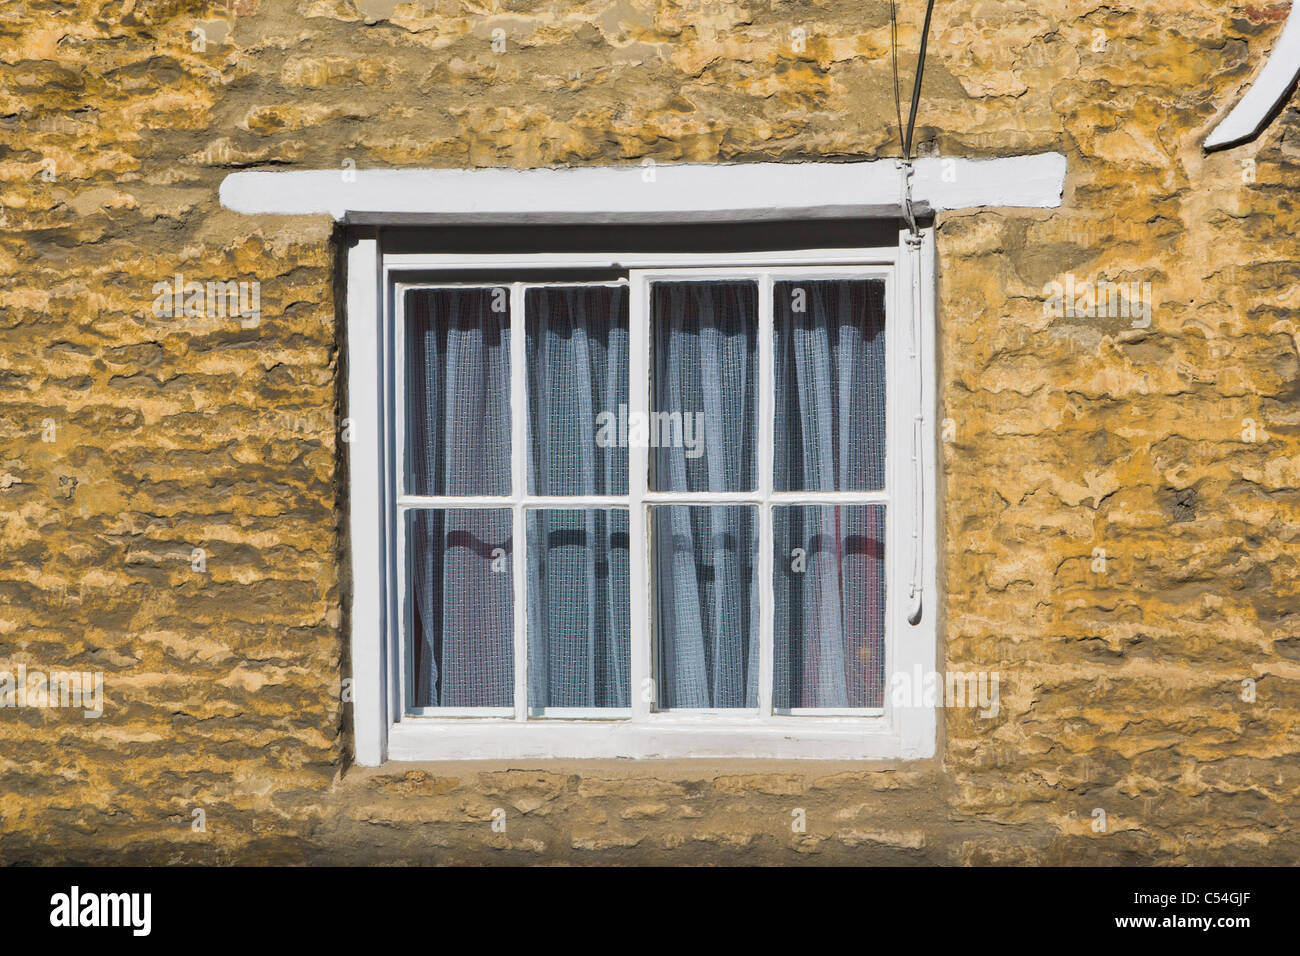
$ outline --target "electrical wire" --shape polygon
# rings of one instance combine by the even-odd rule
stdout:
[[[906,161],[911,161],[914,129],[922,86],[925,59],[928,43],[928,38],[934,6],[934,0],[928,0],[915,73],[913,93],[904,148],[904,157]]]

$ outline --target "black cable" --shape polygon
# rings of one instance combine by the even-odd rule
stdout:
[[[928,36],[934,4],[934,0],[928,0],[915,76],[913,93],[904,148],[904,159],[910,161],[912,157],[912,144],[915,122],[918,109],[923,77],[924,63],[928,42]]]

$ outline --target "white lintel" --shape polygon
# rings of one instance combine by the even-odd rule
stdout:
[[[526,223],[640,223],[896,217],[901,213],[904,171],[895,159],[851,163],[760,163],[649,165],[515,169],[350,169],[287,171],[243,171],[228,175],[219,188],[224,207],[246,214],[324,214],[351,224]],[[917,213],[987,206],[1053,208],[1061,205],[1067,164],[1064,155],[1055,152],[993,159],[928,158],[914,161],[913,200]]]
[[[1234,145],[1254,137],[1264,128],[1275,110],[1289,93],[1300,74],[1300,5],[1293,3],[1285,26],[1264,66],[1248,91],[1226,117],[1216,125],[1204,142],[1206,150]]]

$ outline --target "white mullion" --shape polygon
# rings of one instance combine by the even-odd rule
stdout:
[[[775,492],[771,494],[770,499],[773,503],[783,505],[803,505],[826,506],[851,505],[887,504],[889,499],[888,491],[866,491],[865,492],[843,491],[819,492],[815,491]]]
[[[471,719],[496,718],[513,719],[514,707],[485,707],[465,706],[463,707],[413,707],[408,710],[408,716],[417,717],[431,717],[435,719]]]
[[[392,396],[393,445],[391,459],[394,463],[391,487],[399,503],[406,490],[405,460],[406,436],[406,343],[408,321],[405,288],[398,283],[393,290],[391,308],[386,314],[392,316],[391,324],[385,321],[385,346],[391,350],[391,387],[387,390]],[[405,515],[400,506],[394,512],[392,531],[394,539],[394,573],[396,580],[394,633],[396,638],[393,660],[396,686],[392,689],[390,709],[399,721],[412,702],[413,667],[409,663],[414,635],[407,633],[409,600],[407,573],[408,564]]]
[[[627,496],[603,495],[574,496],[525,495],[518,499],[515,495],[498,496],[426,496],[404,495],[397,502],[399,507],[408,509],[508,508],[520,503],[524,508],[603,508],[626,507],[628,503]],[[757,499],[736,498],[736,503]]]
[[[510,508],[515,502],[513,495],[495,496],[462,496],[440,495],[436,496],[402,495],[397,502],[399,508],[416,509],[459,509],[482,508]]]
[[[615,255],[604,253],[531,253],[511,254],[489,253],[460,254],[438,253],[390,253],[385,258],[386,268],[394,272],[433,269],[445,271],[491,269],[506,271],[533,268],[594,268],[650,270],[677,273],[687,269],[705,271],[778,268],[828,271],[838,267],[868,267],[891,268],[897,260],[897,245],[852,249],[835,248],[733,253],[716,252],[708,253],[622,252]]]
[[[912,517],[906,505],[907,466],[910,462],[914,411],[906,383],[912,374],[915,352],[911,328],[912,286],[905,232],[900,232],[898,261],[886,285],[886,458],[885,485],[888,492],[898,498],[898,506],[887,505],[885,513],[885,613],[884,670],[887,689],[893,674],[908,672],[900,664],[905,658],[903,651],[907,629],[906,610],[911,558],[906,546],[911,543]],[[906,712],[895,709],[890,693],[885,692],[882,702],[887,718],[894,727],[906,718]]]
[[[726,505],[731,504],[740,505],[747,504],[751,505],[760,504],[763,500],[762,492],[647,492],[645,498],[646,502],[686,505]]]
[[[759,379],[758,463],[760,504],[759,555],[760,654],[759,685],[759,714],[762,719],[768,719],[773,713],[774,684],[774,606],[772,506],[774,451],[774,304],[772,275],[765,272],[759,284],[758,349]]]
[[[528,676],[527,671],[527,540],[526,517],[523,501],[527,495],[527,458],[528,422],[526,348],[526,326],[524,308],[524,284],[517,282],[510,285],[510,314],[509,319],[511,372],[510,376],[511,438],[511,481],[512,521],[514,545],[512,558],[513,580],[514,719],[521,722],[527,719]]]
[[[652,600],[649,567],[650,543],[648,529],[648,449],[629,442],[629,571],[631,637],[630,660],[630,696],[633,722],[644,722],[649,718],[656,695],[652,667]],[[629,312],[629,416],[648,412],[650,381],[649,287],[643,276],[633,271],[630,275]]]
[[[532,495],[525,498],[522,503],[525,508],[554,508],[576,510],[585,510],[615,508],[627,508],[628,500],[626,496],[593,495],[589,496],[538,496]]]

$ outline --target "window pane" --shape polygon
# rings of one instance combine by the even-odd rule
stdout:
[[[405,491],[419,495],[510,495],[509,289],[501,288],[418,290],[406,293],[406,396]]]
[[[774,709],[883,706],[885,581],[884,561],[885,507],[881,505],[852,506],[779,506],[773,508],[775,613],[774,630]]]
[[[656,677],[658,706],[662,709],[758,707],[759,609],[755,575],[757,548],[757,509],[751,506],[672,506],[651,508],[656,634]]]
[[[624,286],[530,288],[525,293],[529,402],[529,491],[541,495],[628,494],[628,455],[626,441],[626,412],[628,397],[628,290]]]
[[[746,491],[756,489],[757,317],[757,284],[745,282],[659,282],[652,285],[651,298],[653,355],[651,417],[645,437],[651,450],[651,489],[659,491]]]
[[[414,707],[510,707],[513,703],[513,663],[512,516],[509,509],[409,510],[406,515],[407,589],[407,633],[412,674],[411,699]]]
[[[547,708],[625,708],[630,706],[630,650],[628,516],[627,509],[528,510],[528,626],[529,706],[534,712]]]
[[[774,282],[774,355],[775,389],[774,488],[778,490],[877,490],[883,488],[885,451],[885,337],[884,282],[880,280],[797,281]]]

